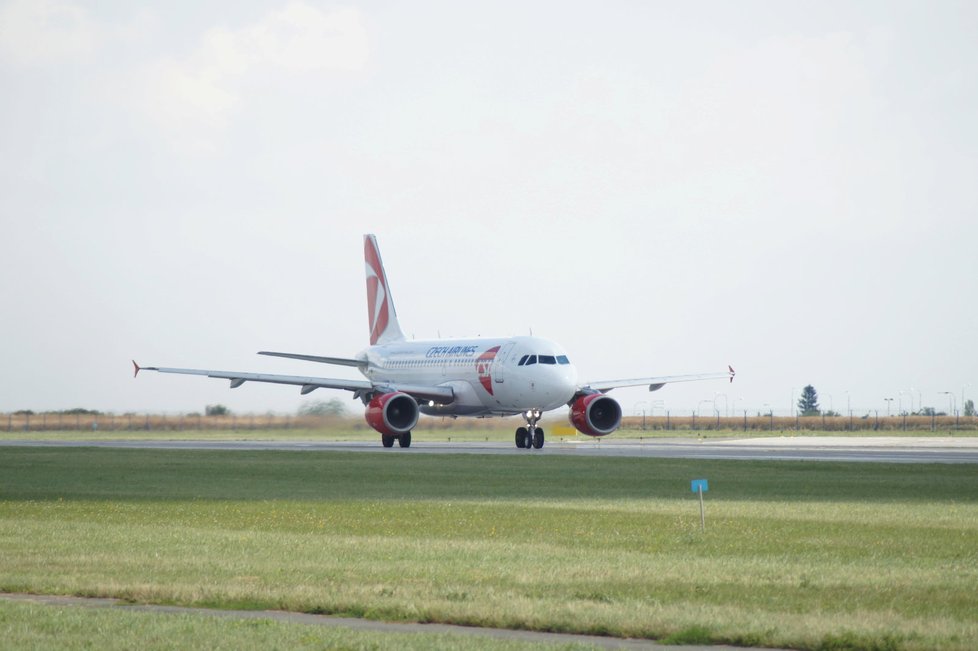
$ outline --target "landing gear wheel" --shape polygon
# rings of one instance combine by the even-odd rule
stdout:
[[[402,448],[409,448],[411,444],[411,432],[406,432],[408,433],[401,434],[398,439],[399,446]]]
[[[515,438],[516,448],[524,448],[528,447],[527,443],[528,435],[528,430],[523,427],[519,427],[516,431]]]
[[[383,447],[388,448],[392,448],[395,440],[393,436],[386,435],[382,435],[382,443]]]
[[[533,449],[539,449],[543,447],[544,443],[544,437],[543,430],[535,426],[543,413],[536,409],[525,412],[522,415],[528,427],[519,427],[516,432],[516,443],[518,448]]]
[[[544,430],[541,428],[535,428],[534,434],[532,442],[533,448],[537,449],[541,449],[544,445],[545,438],[544,437]]]

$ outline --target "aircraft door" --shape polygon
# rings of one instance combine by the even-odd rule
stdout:
[[[494,360],[492,372],[493,379],[497,383],[504,383],[505,376],[504,367],[505,369],[505,364],[509,357],[515,344],[511,342],[502,346]]]

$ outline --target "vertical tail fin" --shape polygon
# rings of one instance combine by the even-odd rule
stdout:
[[[366,269],[367,302],[370,333],[370,344],[375,345],[404,340],[404,336],[399,326],[375,235],[364,235],[364,249]]]

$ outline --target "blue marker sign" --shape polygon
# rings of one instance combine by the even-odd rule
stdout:
[[[707,479],[697,479],[691,481],[691,491],[699,494],[699,499],[701,515],[701,528],[705,533],[705,515],[703,499],[703,493],[708,492],[708,483]]]

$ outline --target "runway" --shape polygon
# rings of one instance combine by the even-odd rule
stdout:
[[[701,459],[738,460],[773,460],[914,463],[978,463],[978,437],[775,437],[746,439],[628,439],[564,440],[548,441],[542,450],[517,449],[511,442],[415,442],[411,448],[384,448],[376,441],[348,442],[327,441],[197,440],[26,440],[0,440],[0,446],[61,447],[98,447],[133,449],[289,451],[362,452],[384,454],[441,454],[550,455]]]

